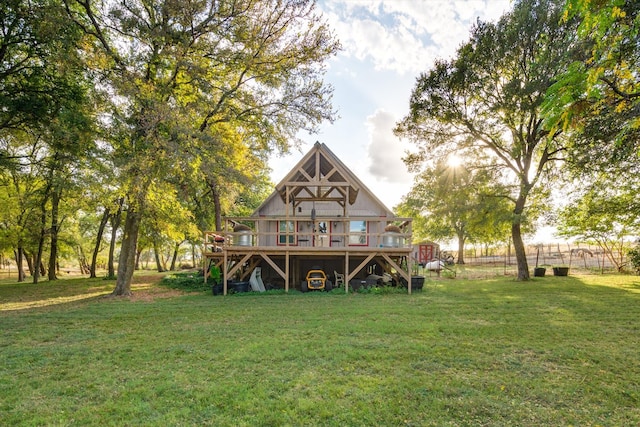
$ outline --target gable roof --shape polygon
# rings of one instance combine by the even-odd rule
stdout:
[[[267,204],[275,197],[279,196],[283,202],[287,204],[287,188],[288,188],[290,200],[296,199],[317,200],[329,200],[347,202],[352,205],[356,202],[358,195],[362,192],[368,195],[390,217],[394,216],[393,212],[380,201],[360,180],[324,143],[316,142],[312,148],[276,186],[275,190],[261,205],[255,212],[259,212],[261,208]]]

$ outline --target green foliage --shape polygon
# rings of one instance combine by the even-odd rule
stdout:
[[[419,241],[426,239],[435,240],[456,238],[459,244],[458,257],[459,262],[463,262],[463,248],[466,241],[489,243],[504,241],[509,233],[510,209],[506,196],[506,190],[497,183],[497,178],[491,175],[491,169],[475,169],[470,159],[468,164],[452,165],[445,161],[439,161],[433,168],[427,168],[416,177],[414,185],[396,209],[400,215],[414,217],[414,224],[412,228],[414,235],[414,240]]]
[[[575,144],[570,145],[570,160],[576,174],[596,169],[622,174],[629,173],[628,166],[638,163],[640,122],[637,111],[640,104],[640,80],[637,71],[640,67],[640,47],[637,42],[640,32],[640,6],[638,2],[619,0],[594,1],[580,0],[567,0],[564,19],[579,21],[577,44],[582,47],[582,52],[549,89],[545,106],[548,121],[557,127],[571,131],[574,135]]]
[[[583,192],[578,192],[574,198],[560,211],[559,218],[558,231],[561,236],[576,238],[584,242],[593,241],[600,247],[619,271],[625,267],[625,255],[627,248],[627,243],[630,236],[640,234],[640,211],[637,200],[636,191],[626,192],[618,188],[614,188],[605,181],[603,181],[586,188]]]
[[[127,212],[120,257],[116,294],[128,294],[142,218],[154,209],[156,214],[146,231],[155,246],[159,245],[158,229],[170,235],[174,230],[165,230],[152,223],[162,223],[158,203],[149,199],[153,183],[168,182],[180,189],[179,200],[194,211],[193,217],[201,227],[220,226],[220,218],[247,188],[257,187],[266,174],[265,157],[272,149],[287,151],[300,130],[315,131],[322,121],[334,119],[331,103],[331,88],[323,83],[323,63],[337,52],[339,44],[314,10],[314,3],[307,1],[197,2],[186,5],[174,0],[165,0],[151,4],[141,0],[129,2],[66,2],[69,18],[86,36],[81,47],[88,67],[100,77],[100,84],[95,86],[105,100],[113,100],[102,108],[108,119],[102,121],[110,154],[119,173],[119,181]],[[178,233],[187,234],[183,222]],[[207,210],[216,213],[213,222]]]
[[[640,275],[640,247],[636,247],[630,250],[629,250],[627,254],[628,254],[629,260],[636,272],[636,273]]]
[[[174,273],[165,275],[160,282],[160,284],[174,289],[178,289],[190,292],[207,292],[211,293],[211,289],[212,283],[210,282],[206,284],[204,282],[204,278],[201,274],[194,272],[183,272],[179,273]]]
[[[19,0],[7,0],[0,3],[0,24],[2,31],[0,42],[0,134],[8,131],[46,128],[50,120],[57,119],[68,101],[77,97],[78,91],[77,79],[83,75],[77,72],[77,53],[73,47],[81,35],[77,28],[66,21],[64,9],[61,2],[44,0],[29,1]],[[0,151],[0,168],[5,156]]]

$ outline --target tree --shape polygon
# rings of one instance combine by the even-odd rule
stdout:
[[[495,189],[489,186],[495,181],[491,176],[492,168],[474,169],[470,166],[452,164],[447,159],[438,161],[435,166],[422,171],[416,178],[414,185],[396,209],[402,215],[417,218],[413,228],[415,234],[436,240],[456,238],[458,243],[457,264],[464,264],[464,246],[467,241],[487,241],[504,230],[504,224],[508,223],[510,217],[506,199],[496,194]]]
[[[0,5],[0,25],[2,29],[0,40],[0,135],[7,131],[30,129],[35,129],[46,125],[48,121],[58,115],[58,105],[67,98],[66,94],[73,89],[78,75],[63,64],[73,64],[74,50],[69,47],[77,40],[79,32],[65,21],[60,1],[53,0],[5,0]],[[0,166],[11,158],[0,150]]]
[[[114,150],[126,182],[124,189],[126,213],[114,295],[129,295],[135,260],[138,232],[151,182],[165,179],[205,151],[216,153],[224,142],[215,138],[217,125],[227,123],[243,135],[244,143],[257,153],[276,148],[287,150],[299,129],[314,131],[322,120],[334,118],[330,103],[331,89],[322,83],[323,62],[338,51],[339,45],[315,12],[313,2],[296,0],[227,0],[184,3],[178,0],[151,1],[147,0],[105,2],[100,3],[89,0],[65,0],[69,16],[93,40],[92,49],[87,52],[88,61],[101,79],[100,84],[118,103],[114,104],[110,124],[119,128],[120,136]]]
[[[167,270],[166,259],[163,255],[163,251],[167,248],[175,253],[180,245],[188,238],[200,234],[193,220],[193,215],[180,201],[176,190],[167,185],[163,187],[154,182],[149,194],[147,212],[141,233],[146,237],[155,254],[157,268],[159,272]]]
[[[20,175],[36,174],[41,180],[33,194],[37,197],[38,219],[29,224],[29,229],[15,229],[17,233],[31,232],[37,235],[31,262],[34,282],[38,282],[41,272],[45,274],[44,259],[46,246],[49,242],[49,280],[55,280],[60,206],[65,188],[69,188],[71,166],[86,159],[86,150],[91,146],[91,112],[88,93],[75,46],[81,35],[80,31],[66,22],[66,13],[60,1],[52,0],[25,1],[21,0],[10,0],[0,5],[0,23],[2,30],[0,41],[0,165],[16,178]],[[19,254],[25,249],[16,249]],[[25,242],[19,237],[18,242]]]
[[[565,69],[565,65],[574,48],[572,22],[560,23],[562,9],[559,4],[546,0],[522,0],[516,2],[512,11],[503,16],[496,24],[478,22],[472,31],[470,41],[459,48],[456,57],[449,61],[438,61],[430,72],[422,74],[418,79],[410,100],[410,113],[396,126],[396,133],[415,141],[421,151],[405,159],[409,164],[419,165],[424,159],[443,157],[451,151],[471,149],[484,153],[502,173],[499,180],[510,185],[509,199],[512,207],[511,231],[518,268],[518,280],[529,280],[528,265],[522,235],[522,226],[530,212],[532,195],[549,175],[551,164],[560,159],[565,148],[561,130],[553,129],[545,123],[541,114],[541,106],[546,92]]]
[[[47,182],[40,174],[36,164],[18,162],[15,166],[0,173],[0,186],[3,190],[2,210],[0,212],[0,221],[2,222],[3,242],[13,250],[18,270],[18,282],[24,281],[26,276],[23,266],[23,261],[27,261],[31,274],[34,274],[34,256],[38,251],[39,244],[42,244],[42,215],[44,200],[43,195],[47,186]],[[22,152],[15,149],[18,144],[12,144],[7,151],[13,158],[22,158]],[[43,149],[42,145],[36,140],[32,146],[32,152],[35,153]]]
[[[600,247],[615,267],[620,271],[625,267],[625,256],[629,248],[627,242],[640,233],[640,202],[636,201],[639,188],[636,178],[636,184],[631,188],[622,188],[613,186],[603,180],[588,186],[560,211],[558,228],[560,236],[577,238],[581,241],[594,242]]]
[[[572,136],[568,149],[568,162],[574,177],[586,187],[561,212],[561,235],[594,241],[602,248],[614,265],[621,269],[623,265],[625,239],[629,238],[628,233],[638,233],[637,225],[640,214],[636,200],[640,187],[637,180],[640,161],[640,54],[638,39],[640,32],[640,4],[634,1],[610,0],[594,2],[583,0],[566,0],[564,19],[579,19],[578,38],[584,49],[583,58],[577,58],[548,90],[544,110],[550,125],[571,132]]]
[[[544,107],[549,123],[556,127],[571,131],[574,135],[570,150],[570,164],[577,174],[597,168],[609,172],[615,167],[618,173],[624,173],[629,163],[637,163],[640,155],[640,90],[640,45],[637,41],[640,34],[640,3],[635,1],[615,0],[595,1],[579,0],[567,0],[564,19],[579,19],[578,34],[580,44],[584,46],[584,54],[575,60],[549,89]]]

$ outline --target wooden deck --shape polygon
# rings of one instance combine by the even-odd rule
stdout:
[[[249,230],[205,233],[204,257],[206,271],[212,263],[221,268],[226,295],[226,285],[228,280],[235,277],[242,281],[247,280],[254,268],[261,266],[265,267],[282,281],[286,291],[295,287],[303,278],[310,265],[319,265],[329,274],[337,273],[344,274],[347,285],[345,291],[349,290],[349,284],[352,279],[364,278],[372,264],[379,269],[376,274],[388,273],[407,282],[408,292],[411,293],[411,245],[404,242],[411,242],[411,233],[397,233],[390,237],[387,233],[365,233],[355,236],[351,233],[336,233],[326,234],[303,232],[279,233],[266,233],[253,229]],[[279,239],[285,244],[274,245],[254,245],[269,240]],[[366,245],[348,243],[364,241]]]

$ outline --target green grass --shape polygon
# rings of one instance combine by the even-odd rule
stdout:
[[[53,298],[51,287],[56,287],[59,297],[93,294],[99,285],[113,286],[113,282],[72,280],[65,283],[30,285],[0,284],[0,425],[170,425],[261,426],[481,425],[640,425],[640,281],[637,276],[587,276],[544,277],[527,283],[517,283],[508,278],[480,280],[428,280],[422,292],[407,294],[335,294],[320,293],[277,295],[212,296],[210,292],[181,295],[157,285],[141,284],[136,293],[149,298],[108,298],[96,296],[68,301]],[[33,304],[39,293],[48,304]],[[20,286],[30,288],[27,299]]]

